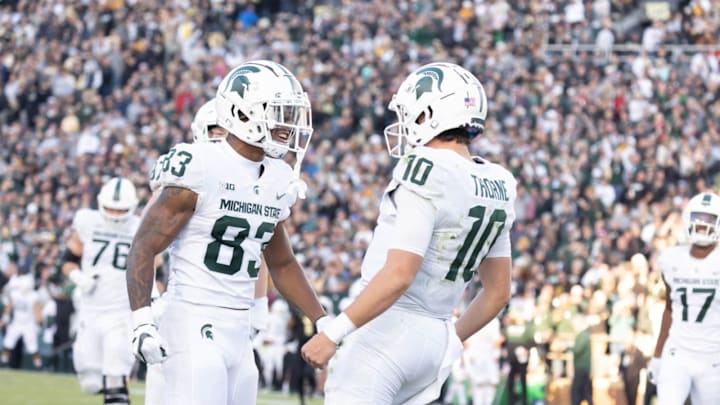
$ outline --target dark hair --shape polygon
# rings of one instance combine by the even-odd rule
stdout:
[[[434,138],[443,141],[452,141],[466,145],[469,145],[471,138],[470,133],[467,128],[462,127],[458,127],[443,131]]]

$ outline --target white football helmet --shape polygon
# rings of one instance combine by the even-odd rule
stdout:
[[[457,65],[450,63],[432,63],[418,68],[407,77],[393,96],[388,108],[396,113],[399,121],[386,127],[384,131],[390,155],[394,157],[400,157],[406,154],[413,148],[427,143],[436,136],[447,130],[463,127],[467,129],[471,139],[483,132],[487,113],[487,97],[481,83],[472,73]]]
[[[719,240],[720,224],[720,196],[713,193],[705,192],[692,197],[683,211],[682,218],[691,243],[700,246],[708,246],[715,243]]]
[[[191,124],[191,129],[193,137],[193,142],[206,142],[210,140],[208,130],[209,127],[218,125],[218,120],[215,106],[216,106],[215,97],[209,101],[203,104],[197,111]]]
[[[99,211],[107,221],[114,223],[121,223],[126,221],[133,213],[138,204],[138,200],[135,187],[131,181],[124,178],[116,177],[105,183],[97,197]],[[107,210],[113,210],[124,211],[120,213],[112,213]]]
[[[218,125],[228,130],[230,134],[249,144],[263,148],[267,155],[274,158],[282,157],[290,150],[302,156],[308,146],[312,131],[310,102],[300,83],[290,71],[280,64],[264,60],[258,60],[244,63],[230,71],[219,85],[216,97],[216,106]],[[282,141],[274,141],[270,132],[274,129],[287,129],[287,138]]]

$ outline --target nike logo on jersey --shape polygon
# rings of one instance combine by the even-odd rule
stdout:
[[[286,194],[287,193],[281,193],[283,194],[277,193],[276,194],[276,199],[279,200],[283,198]]]

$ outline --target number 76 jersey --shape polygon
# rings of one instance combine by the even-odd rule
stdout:
[[[140,218],[135,215],[130,216],[125,222],[117,223],[112,223],[104,219],[102,215],[98,210],[88,209],[79,209],[73,219],[72,228],[77,234],[82,243],[81,270],[86,273],[98,276],[97,284],[92,293],[84,294],[82,298],[83,310],[96,311],[102,313],[120,311],[129,312],[129,304],[126,283],[127,258],[133,238],[140,222]]]
[[[473,277],[480,263],[487,257],[511,257],[509,232],[515,217],[514,208],[517,184],[512,174],[499,165],[477,158],[471,161],[450,150],[419,147],[398,161],[391,181],[381,201],[378,223],[362,265],[362,281],[367,284],[383,266],[389,249],[398,249],[421,255],[423,259],[420,269],[411,285],[394,306],[413,312],[441,319],[449,319],[460,300],[467,284]],[[417,217],[399,224],[398,216],[403,210]],[[412,235],[427,235],[417,239]]]
[[[226,141],[185,144],[177,144],[156,166],[150,177],[161,187],[180,187],[194,191],[197,195],[195,211],[183,230],[178,235],[170,247],[170,274],[167,292],[170,298],[205,305],[239,309],[249,309],[254,298],[254,283],[259,271],[262,251],[273,235],[277,223],[287,218],[297,196],[288,192],[290,182],[293,178],[292,169],[283,160],[266,158],[261,162],[253,162],[240,156]]]
[[[668,341],[677,347],[692,351],[718,353],[720,348],[720,250],[716,247],[705,259],[698,259],[690,256],[690,244],[665,248],[658,256],[657,263],[664,278],[670,289],[670,296],[672,308],[672,322],[670,327]]]

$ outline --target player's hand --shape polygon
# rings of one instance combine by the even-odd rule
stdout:
[[[312,367],[322,369],[326,367],[330,359],[335,353],[337,348],[336,344],[332,341],[323,332],[315,335],[302,347],[301,352],[304,360],[309,363]]]
[[[294,178],[290,183],[288,190],[291,194],[296,194],[299,199],[305,199],[308,188],[307,184],[303,180],[299,178]]]
[[[661,364],[661,358],[654,357],[650,359],[647,367],[648,375],[648,380],[653,384],[657,385],[658,377],[660,372]]]
[[[133,320],[135,327],[133,331],[133,337],[132,341],[133,353],[139,360],[148,364],[153,364],[163,362],[167,357],[167,353],[164,342],[160,335],[156,325],[155,325],[150,307],[143,307],[133,312]]]
[[[252,331],[252,337],[256,336],[259,332],[267,330],[269,322],[269,312],[268,301],[267,297],[264,297],[255,299],[254,304],[249,311],[250,319],[250,323]]]
[[[75,269],[70,272],[68,276],[71,281],[81,290],[83,294],[92,294],[96,287],[99,276],[98,274],[93,274],[85,273],[79,269]]]

